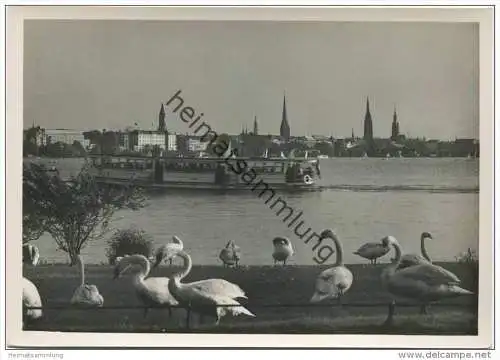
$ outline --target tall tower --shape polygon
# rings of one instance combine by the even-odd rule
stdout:
[[[286,104],[286,96],[284,95],[283,105],[282,116],[282,121],[280,127],[280,136],[287,141],[290,139],[290,128],[287,117]]]
[[[253,133],[254,135],[258,135],[258,125],[257,118],[255,115],[254,120],[253,129]]]
[[[367,97],[366,106],[366,110],[364,122],[364,135],[363,137],[365,141],[367,141],[371,142],[373,139],[373,127],[371,115],[369,107],[369,100]]]
[[[399,135],[399,124],[397,120],[397,117],[396,108],[394,107],[393,119],[391,131],[391,138],[394,142],[396,140]]]
[[[158,131],[166,131],[165,113],[164,107],[162,102],[161,108],[159,114],[159,118]]]

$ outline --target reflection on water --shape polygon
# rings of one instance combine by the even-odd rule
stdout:
[[[346,263],[357,263],[365,261],[351,253],[366,241],[377,241],[386,235],[393,235],[400,241],[405,252],[419,253],[420,232],[429,231],[435,239],[427,242],[429,252],[434,260],[453,260],[454,256],[470,247],[477,248],[478,239],[479,195],[476,191],[461,192],[460,189],[477,189],[479,182],[479,160],[457,159],[339,159],[322,160],[322,177],[320,184],[324,186],[361,187],[403,189],[407,191],[338,191],[333,189],[308,193],[280,194],[296,212],[303,211],[304,226],[318,233],[325,228],[335,228],[343,243]],[[296,252],[290,264],[314,264],[312,247],[296,236],[264,201],[250,192],[236,194],[186,193],[151,194],[149,206],[137,212],[123,211],[117,215],[116,227],[139,226],[153,235],[157,246],[170,240],[172,235],[178,235],[184,242],[185,248],[192,256],[195,264],[217,264],[219,250],[232,238],[242,249],[242,264],[272,264],[272,237],[287,235],[293,242]],[[65,261],[65,254],[57,251],[49,235],[44,235],[37,243],[40,249],[41,257],[50,261]],[[83,253],[89,263],[105,262],[106,239],[88,245]],[[411,191],[412,187],[425,188],[440,188],[445,192]],[[59,166],[68,169],[69,160],[59,161]],[[72,161],[72,172],[79,168]],[[333,256],[327,263],[334,263]]]

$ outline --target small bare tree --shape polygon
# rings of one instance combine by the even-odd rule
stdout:
[[[44,171],[38,165],[32,164],[24,167],[24,176],[25,186],[23,195],[28,199],[35,215],[38,219],[42,219],[44,224],[43,229],[52,235],[59,249],[68,253],[72,266],[76,261],[76,257],[89,242],[99,239],[110,230],[110,223],[114,214],[117,210],[126,208],[135,210],[144,206],[145,198],[142,191],[131,186],[125,187],[100,186],[89,172],[86,164],[77,175],[68,180],[63,179],[59,174],[51,174]]]

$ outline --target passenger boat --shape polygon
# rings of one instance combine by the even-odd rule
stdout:
[[[185,157],[102,155],[90,155],[90,171],[100,183],[116,185],[134,185],[148,188],[200,190],[236,190],[251,189],[257,184],[263,188],[267,184],[268,188],[291,190],[317,190],[316,181],[320,174],[319,160],[308,158],[264,158],[234,157],[226,161],[222,158],[216,157]],[[250,171],[256,175],[250,176]]]

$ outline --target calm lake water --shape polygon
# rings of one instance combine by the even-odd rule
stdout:
[[[477,250],[479,227],[479,159],[423,158],[365,159],[359,158],[335,158],[321,161],[322,178],[320,184],[329,188],[319,192],[296,194],[280,194],[292,208],[303,211],[304,229],[310,228],[318,233],[327,228],[335,228],[343,244],[345,263],[367,262],[351,253],[366,242],[379,241],[384,235],[393,235],[399,240],[405,252],[420,253],[420,234],[424,231],[430,232],[435,239],[427,242],[428,251],[434,260],[451,260],[469,247]],[[152,194],[147,207],[138,211],[121,211],[116,215],[115,228],[134,226],[142,228],[153,236],[156,246],[170,241],[173,234],[179,236],[184,242],[186,251],[191,254],[194,264],[219,264],[218,253],[231,238],[242,248],[242,265],[259,265],[272,264],[272,239],[276,236],[287,236],[292,242],[296,251],[289,264],[316,264],[313,259],[312,243],[306,244],[275,215],[275,211],[249,190],[245,193],[223,195],[207,193]],[[49,262],[66,262],[66,254],[57,250],[50,235],[45,234],[36,242],[40,250],[41,258]],[[82,252],[87,263],[107,262],[105,254],[106,238],[88,245]],[[82,162],[74,159],[58,160],[58,167],[64,173],[77,171]],[[333,255],[326,264],[335,262]]]

